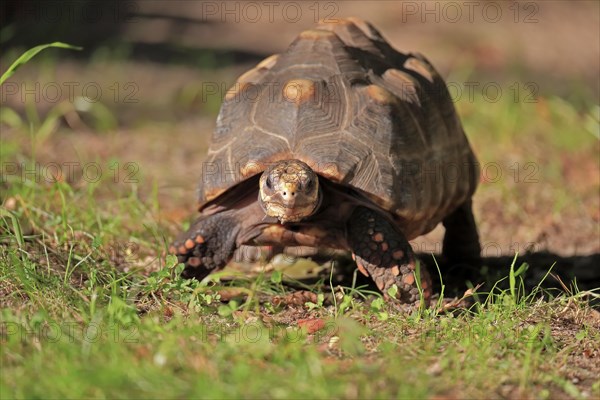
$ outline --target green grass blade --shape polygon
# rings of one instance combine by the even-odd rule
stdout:
[[[40,52],[48,48],[61,48],[75,50],[81,50],[82,47],[70,45],[65,43],[59,42],[52,42],[54,43],[45,44],[34,47],[30,49],[25,52],[16,60],[12,64],[0,77],[0,85],[2,85],[8,78],[14,74],[19,67],[26,63],[30,60],[36,55]]]
[[[515,264],[519,253],[515,253],[515,255],[511,264],[509,274],[509,287],[512,298],[516,303],[516,288],[515,290],[516,283]]]
[[[0,207],[0,217],[7,218],[11,220],[13,229],[13,233],[18,245],[19,249],[23,249],[22,248],[24,244],[24,239],[21,227],[17,217],[12,212],[8,210],[3,207]]]

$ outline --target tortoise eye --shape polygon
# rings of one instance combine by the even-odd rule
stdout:
[[[270,189],[272,189],[272,182],[270,177],[267,177],[266,182],[266,186]]]
[[[305,185],[305,189],[308,190],[312,189],[313,185],[314,185],[314,181],[312,179],[308,179]]]

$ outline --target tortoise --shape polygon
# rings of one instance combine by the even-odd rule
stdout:
[[[385,295],[396,284],[396,298],[407,304],[432,295],[431,281],[426,268],[420,268],[409,241],[434,229],[440,222],[444,224],[443,256],[451,262],[478,262],[480,255],[479,239],[471,205],[479,174],[477,161],[464,132],[443,79],[425,57],[419,54],[404,54],[394,49],[371,24],[356,18],[348,18],[332,23],[320,23],[316,28],[302,32],[283,54],[270,56],[242,75],[224,97],[202,173],[199,192],[199,217],[188,230],[176,239],[170,249],[185,266],[183,276],[201,279],[226,265],[240,246],[305,246],[350,251],[360,272],[372,279]]]

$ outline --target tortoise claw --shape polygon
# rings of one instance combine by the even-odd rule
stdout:
[[[182,276],[188,278],[202,279],[209,274],[224,267],[232,257],[236,247],[236,242],[239,229],[239,224],[233,211],[227,211],[199,219],[183,234],[179,236],[169,248],[170,253],[175,254],[179,262],[186,264]]]

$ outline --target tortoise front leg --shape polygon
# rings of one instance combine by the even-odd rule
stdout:
[[[363,207],[358,207],[353,213],[348,223],[347,232],[347,240],[358,267],[363,274],[372,278],[380,290],[387,296],[387,292],[395,283],[398,288],[397,298],[401,301],[407,303],[412,303],[419,300],[419,291],[416,280],[420,278],[420,284],[425,300],[431,298],[431,280],[428,273],[421,262],[420,277],[416,277],[416,259],[409,243],[400,231],[385,217],[373,210]]]
[[[179,262],[184,263],[185,267],[182,276],[186,278],[195,278],[200,280],[212,272],[223,268],[231,259],[237,246],[237,240],[241,227],[239,213],[234,210],[228,210],[213,215],[200,217],[190,228],[187,232],[180,235],[169,248],[170,253],[177,255]]]

